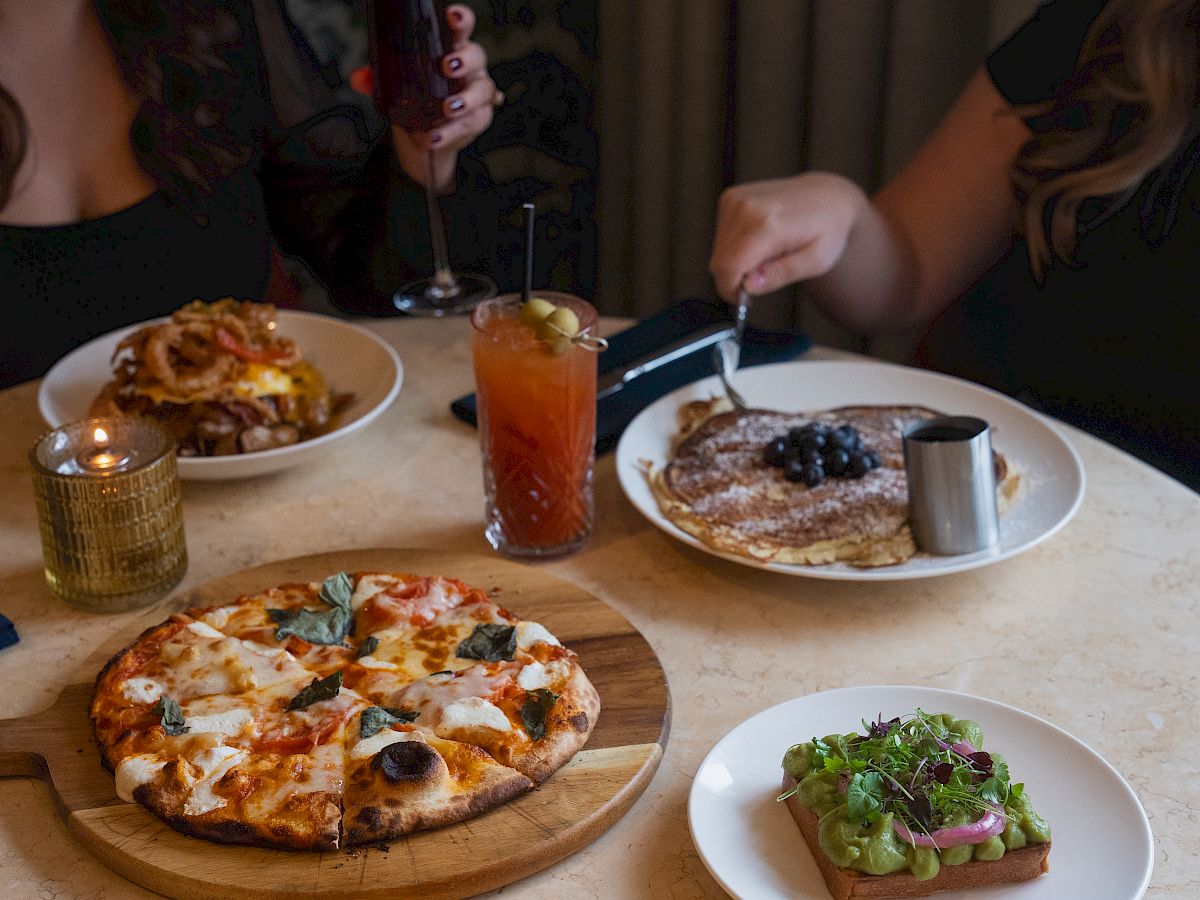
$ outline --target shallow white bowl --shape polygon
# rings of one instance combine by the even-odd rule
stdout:
[[[355,398],[341,416],[341,426],[327,434],[289,446],[251,453],[216,457],[182,457],[178,460],[180,477],[189,480],[220,480],[244,478],[272,473],[317,458],[378,417],[398,395],[403,379],[403,366],[397,353],[378,336],[354,324],[323,315],[285,310],[278,313],[279,334],[296,340],[306,360],[319,368],[333,390],[341,393],[352,392]],[[92,401],[112,376],[110,360],[118,342],[145,323],[140,323],[105,334],[79,347],[58,361],[45,376],[39,389],[38,402],[41,415],[53,427],[87,418]]]

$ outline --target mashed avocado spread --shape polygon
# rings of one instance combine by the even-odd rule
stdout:
[[[792,746],[783,757],[783,770],[798,783],[778,799],[794,796],[819,817],[819,845],[834,864],[877,876],[907,870],[920,880],[935,878],[941,865],[956,865],[972,860],[996,860],[1010,850],[1050,840],[1050,828],[1031,808],[1021,783],[1012,784],[1003,757],[982,751],[983,733],[977,723],[944,714],[927,714],[919,709],[910,716],[863,724],[865,733],[828,736]]]

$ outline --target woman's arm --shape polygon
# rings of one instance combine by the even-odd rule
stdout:
[[[721,196],[711,267],[719,294],[732,300],[743,280],[751,294],[763,294],[804,279],[819,308],[844,327],[863,332],[900,328],[931,319],[997,260],[1008,245],[1017,216],[1009,168],[1030,133],[982,70],[976,73],[932,135],[910,163],[872,199],[846,178],[826,173],[809,173],[788,179],[736,186]]]

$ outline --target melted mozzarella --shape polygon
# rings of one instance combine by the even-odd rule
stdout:
[[[531,691],[546,687],[551,682],[545,666],[541,663],[535,661],[524,666],[518,676],[517,681],[519,686],[527,691]]]
[[[202,621],[194,621],[185,626],[196,635],[214,640],[219,640],[224,639],[225,635],[210,625]]]
[[[456,735],[466,735],[482,729],[497,732],[509,731],[512,725],[502,710],[490,702],[479,697],[468,697],[449,704],[443,708],[439,723],[434,730],[441,737],[452,738]]]
[[[138,786],[150,782],[159,771],[165,766],[165,762],[148,755],[136,755],[125,758],[118,766],[115,773],[115,784],[118,797],[127,802],[134,802],[133,792]]]
[[[210,749],[201,754],[192,762],[202,770],[201,778],[195,783],[183,809],[185,815],[200,815],[225,806],[227,801],[213,792],[213,786],[231,769],[246,759],[248,755],[247,751],[221,745]]]
[[[377,659],[372,656],[363,656],[356,660],[358,664],[364,667],[372,669],[379,669],[392,670],[393,666],[390,663]]]
[[[253,715],[247,709],[233,709],[224,712],[213,714],[185,718],[185,724],[195,733],[217,733],[230,736],[235,736],[241,733],[245,727],[253,721]]]
[[[351,605],[354,610],[358,609],[374,596],[391,587],[395,586],[398,582],[390,576],[376,575],[364,575],[359,580],[351,597]]]
[[[225,626],[232,615],[243,608],[237,605],[229,605],[214,609],[204,614],[202,619],[215,629],[219,629]]]
[[[152,679],[143,677],[135,677],[127,680],[122,687],[122,693],[125,699],[135,702],[151,703],[157,700],[164,692],[164,686]]]
[[[349,757],[353,760],[359,760],[372,757],[386,747],[399,742],[414,740],[422,740],[416,732],[400,732],[389,729],[385,729],[368,738],[360,740],[350,751]]]
[[[553,635],[543,626],[536,622],[521,622],[516,625],[517,633],[517,644],[520,649],[526,649],[535,643],[542,642],[554,645],[561,645],[557,638]]]

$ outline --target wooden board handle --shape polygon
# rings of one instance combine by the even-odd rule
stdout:
[[[46,780],[48,776],[46,759],[42,754],[31,749],[33,735],[37,732],[36,715],[22,718],[0,719],[0,777],[31,777]]]

